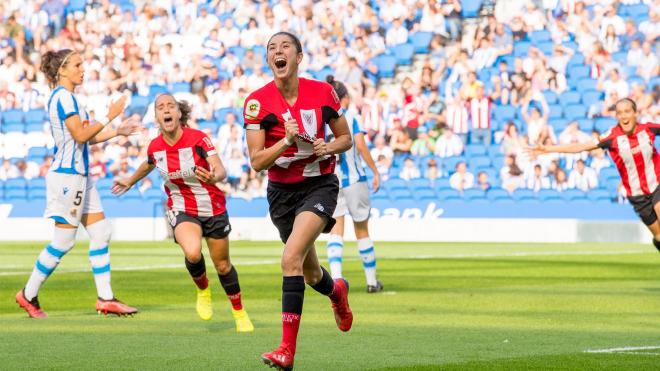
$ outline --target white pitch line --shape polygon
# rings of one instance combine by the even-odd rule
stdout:
[[[379,259],[385,260],[406,259],[418,260],[429,259],[450,259],[473,258],[512,257],[545,256],[578,255],[618,255],[635,254],[649,252],[646,250],[614,250],[610,251],[551,251],[529,252],[495,253],[489,254],[485,253],[467,254],[450,254],[399,256],[380,257]],[[136,271],[145,270],[164,269],[183,268],[182,264],[167,264],[161,265],[127,266],[123,267],[111,268],[115,271]],[[278,260],[265,260],[257,261],[237,262],[238,265],[246,265],[244,266],[274,264],[280,262],[279,258]],[[0,272],[0,276],[9,276],[24,275],[30,272]],[[88,272],[90,269],[76,269],[74,270],[65,270],[57,271],[60,273],[77,273]],[[0,265],[0,269],[20,268],[14,265],[5,266]],[[352,261],[358,261],[358,258],[346,258],[343,260]]]
[[[632,351],[647,350],[655,350],[660,349],[660,346],[638,346],[636,347],[626,347],[612,348],[589,350],[583,351],[586,353],[615,353],[619,352],[623,353],[640,354],[660,354],[660,353],[636,353]]]

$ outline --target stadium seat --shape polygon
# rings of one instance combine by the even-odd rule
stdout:
[[[120,196],[120,199],[124,200],[133,199],[140,199],[143,197],[142,196],[138,189],[134,187],[130,189],[126,192],[126,193]]]
[[[427,54],[429,52],[429,48],[433,35],[431,32],[417,32],[410,35],[410,41],[414,47],[414,52],[417,53]]]
[[[511,199],[511,197],[508,192],[504,189],[500,188],[491,188],[486,194],[488,200],[493,201],[497,199]]]
[[[391,178],[384,183],[385,188],[389,191],[391,191],[397,189],[408,189],[408,184],[406,180],[402,179],[398,178]]]
[[[600,101],[604,98],[604,93],[600,91],[594,90],[587,90],[582,93],[582,101],[585,106],[589,107],[594,104]]]
[[[412,60],[414,53],[414,48],[413,44],[405,43],[407,44],[402,44],[394,46],[393,49],[394,56],[396,57],[396,63],[399,65],[403,65],[408,66],[412,64]]]
[[[13,190],[24,190],[27,188],[27,184],[26,179],[22,178],[17,178],[7,179],[4,183],[4,188],[6,191]]]
[[[130,104],[128,110],[129,114],[135,114],[144,115],[150,103],[150,97],[146,96],[135,95],[131,97]]]
[[[563,206],[567,206],[567,201],[561,198],[549,198],[541,201],[545,205],[552,205]]]
[[[85,11],[87,0],[70,0],[66,8],[68,13],[83,12]]]
[[[568,189],[563,192],[562,193],[563,198],[568,201],[571,201],[581,199],[585,199],[587,198],[586,193],[578,189]]]
[[[32,123],[28,123],[25,125],[25,129],[26,133],[36,133],[43,132],[44,130],[44,123],[38,123],[34,122]]]
[[[387,190],[383,189],[380,189],[379,191],[371,196],[371,200],[373,201],[380,200],[390,201]]]
[[[23,122],[23,111],[15,109],[10,109],[12,110],[7,110],[2,112],[2,121],[3,125],[21,124],[22,126]]]
[[[445,177],[441,178],[439,178],[434,180],[434,188],[437,190],[450,189],[451,187],[449,180],[449,178]]]
[[[415,179],[411,179],[408,183],[409,188],[414,192],[412,193],[425,189],[433,189],[429,180],[424,178],[419,178]]]
[[[27,156],[30,157],[37,157],[42,158],[48,154],[48,149],[44,147],[32,147],[28,149]]]
[[[610,179],[617,179],[617,181],[620,177],[619,174],[617,170],[614,166],[608,166],[610,167],[605,167],[601,169],[598,176],[599,182],[599,183],[604,184]]]
[[[223,125],[226,121],[226,115],[234,112],[234,109],[230,107],[226,107],[228,108],[221,108],[215,111],[214,114],[214,118],[220,122]]]
[[[465,147],[465,155],[469,157],[476,156],[483,156],[487,155],[487,147],[481,144],[470,144]]]
[[[604,189],[593,189],[595,190],[591,190],[586,194],[588,199],[593,201],[606,200],[612,202],[614,198],[614,197],[611,193]]]
[[[534,31],[529,35],[530,41],[534,44],[539,44],[539,43],[551,41],[551,35],[549,31],[544,29],[545,30]]]
[[[576,88],[577,88],[578,92],[582,93],[589,90],[596,90],[597,88],[597,80],[589,78],[583,78],[578,80]]]
[[[559,98],[559,103],[564,108],[569,105],[574,104],[579,104],[581,101],[581,94],[576,91],[567,91],[563,93],[562,93]]]
[[[523,57],[527,56],[531,43],[526,41],[519,41],[514,43],[513,53],[515,57]]]
[[[166,86],[157,84],[153,84],[149,86],[149,101],[153,101],[157,95],[161,94],[168,93],[168,90]]]
[[[412,195],[409,189],[405,188],[397,188],[395,189],[390,189],[388,193],[391,199],[395,200],[399,200],[403,199],[412,198]]]
[[[18,123],[14,123],[2,124],[2,128],[4,133],[12,133],[10,132],[24,133],[25,131],[25,126],[23,123],[19,122]]]
[[[461,156],[451,156],[453,157],[448,157],[443,159],[443,165],[446,171],[450,174],[452,174],[455,170],[457,164],[461,162],[467,162],[466,158]]]
[[[38,177],[40,178],[34,178],[30,180],[29,181],[27,185],[28,189],[28,190],[32,191],[38,189],[46,189],[46,183],[44,178]]]
[[[96,186],[98,190],[105,189],[111,189],[113,184],[113,180],[108,178],[102,178],[98,180],[97,179]]]
[[[569,122],[567,119],[561,118],[558,118],[554,119],[549,119],[548,124],[554,129],[555,133],[559,133],[565,129],[568,126]]]
[[[517,189],[513,192],[512,197],[515,200],[520,200],[528,198],[535,199],[537,198],[536,194],[533,190],[529,189]]]
[[[41,125],[48,120],[47,117],[46,111],[42,109],[34,109],[26,112],[24,117],[26,125],[32,124],[36,124]]]
[[[491,161],[490,157],[486,156],[474,156],[469,159],[469,167],[470,169],[474,169],[475,174],[476,173],[476,169],[483,168],[487,168],[491,166]]]
[[[434,200],[438,198],[436,193],[433,189],[429,188],[425,189],[413,190],[412,195],[413,198],[418,201],[425,200]]]
[[[461,3],[461,14],[463,18],[476,18],[482,5],[483,0],[462,0]]]
[[[575,65],[569,65],[567,68],[568,77],[572,80],[576,81],[582,78],[589,78],[590,74],[590,67],[584,65],[580,63]],[[582,63],[584,62],[584,58],[582,56]]]
[[[555,44],[551,41],[545,41],[547,42],[542,42],[534,45],[538,48],[541,53],[542,53],[546,56],[551,56],[553,53]]]
[[[580,104],[572,104],[565,107],[564,108],[564,117],[570,121],[581,119],[586,117],[587,110],[584,105]]]
[[[467,200],[482,200],[480,199],[486,200],[486,193],[480,189],[474,188],[470,189],[467,189],[463,191],[463,197]]]
[[[499,154],[491,158],[492,162],[492,166],[496,168],[496,169],[500,169],[503,166],[504,162],[504,157],[506,157],[502,154]]]
[[[547,90],[543,92],[543,94],[545,99],[548,104],[554,104],[558,103],[558,95],[554,92],[550,90]]]
[[[154,188],[150,188],[145,191],[143,195],[143,198],[147,200],[164,200],[166,196],[164,192],[163,193],[160,189]]]
[[[595,120],[594,127],[599,133],[603,134],[611,128],[617,124],[617,123],[616,119],[608,117],[600,117]]]
[[[218,122],[214,120],[208,121],[204,120],[198,122],[199,128],[199,130],[203,130],[207,129],[211,131],[211,133],[215,136],[218,130]]]
[[[541,200],[543,201],[553,199],[563,199],[561,193],[553,189],[542,189],[537,192],[537,197]]]
[[[553,119],[562,118],[563,116],[563,110],[561,105],[557,104],[555,105],[549,105],[549,119]]]
[[[6,201],[25,200],[27,199],[27,191],[24,189],[6,189],[5,192],[4,198]]]
[[[567,70],[569,77],[571,73],[571,71],[575,66],[583,66],[585,62],[585,58],[584,55],[578,52],[573,55],[569,61],[567,66]],[[589,70],[587,68],[587,74]]]
[[[176,82],[171,85],[171,92],[172,94],[179,93],[189,93],[191,90],[191,84],[187,82]]]
[[[496,119],[500,121],[509,121],[515,119],[517,109],[513,106],[509,105],[496,105],[493,109],[493,114]]]
[[[453,189],[444,189],[437,191],[437,194],[438,200],[445,201],[452,199],[461,199],[461,195],[457,190]]]
[[[28,200],[41,200],[46,199],[46,190],[45,188],[41,188],[39,189],[32,189],[27,192],[27,196]]]
[[[378,68],[378,78],[389,78],[394,77],[394,75],[396,64],[396,57],[387,55],[381,55],[374,58],[373,62]]]

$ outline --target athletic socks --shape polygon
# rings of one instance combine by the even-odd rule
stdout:
[[[653,239],[653,244],[660,253],[660,241],[659,241],[654,238]]]
[[[208,279],[206,275],[206,269],[204,257],[202,254],[200,261],[194,263],[189,261],[187,258],[184,258],[186,267],[194,282],[199,289],[203,290],[208,288]]]
[[[90,239],[89,244],[89,259],[94,277],[98,298],[105,300],[112,300],[114,296],[111,286],[110,257],[109,250],[109,242],[111,235],[111,225],[105,218],[85,227]]]
[[[334,295],[334,288],[335,282],[325,268],[321,266],[322,273],[322,277],[320,281],[314,285],[310,285],[312,288],[323,295],[328,296],[332,302],[336,302],[337,298]]]
[[[304,276],[289,276],[283,277],[282,292],[282,336],[281,345],[287,348],[293,354],[295,354],[297,336],[300,324],[302,310],[303,306],[305,286]]]
[[[219,279],[222,286],[231,303],[234,310],[241,310],[242,308],[240,288],[237,271],[236,271],[234,266],[232,265],[231,269],[226,275],[222,275],[218,274]]]
[[[365,273],[367,284],[369,286],[377,286],[376,271],[376,260],[375,253],[373,245],[373,241],[368,237],[357,240],[357,243],[359,252],[362,262]]]
[[[73,248],[77,229],[73,228],[71,229],[54,227],[53,241],[45,248],[41,252],[36,262],[33,270],[24,290],[25,296],[27,300],[31,300],[36,297],[41,286],[57,267],[62,257]]]
[[[335,234],[330,234],[327,245],[327,250],[328,260],[330,267],[331,275],[333,279],[342,278],[342,262],[343,248],[344,244],[342,236]]]

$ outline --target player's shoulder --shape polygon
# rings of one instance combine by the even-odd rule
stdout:
[[[150,154],[157,151],[164,150],[164,143],[163,139],[162,134],[159,134],[159,135],[152,139],[149,144],[147,148],[147,152]]]
[[[299,80],[299,84],[302,89],[309,91],[313,91],[317,92],[320,91],[324,91],[328,92],[330,91],[334,91],[333,87],[329,83],[322,81],[300,77]]]
[[[249,94],[246,100],[247,102],[251,99],[255,99],[260,100],[266,98],[267,98],[273,94],[277,89],[277,88],[273,80]]]

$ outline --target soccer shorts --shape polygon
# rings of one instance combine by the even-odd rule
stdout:
[[[638,215],[645,225],[651,225],[655,223],[658,219],[654,207],[660,200],[660,186],[653,191],[653,193],[648,195],[634,196],[628,198],[629,201]]]
[[[300,212],[311,211],[327,221],[323,233],[329,233],[337,221],[332,217],[336,207],[339,188],[338,179],[334,173],[309,178],[299,183],[291,184],[268,182],[267,195],[270,217],[279,232],[282,242],[286,243],[292,231],[295,218]]]
[[[333,218],[350,214],[354,222],[361,222],[367,220],[369,217],[371,206],[367,182],[362,181],[350,185],[339,190],[337,205]]]
[[[92,179],[82,175],[76,174],[69,174],[53,172],[49,172],[46,176],[47,192],[47,204],[44,216],[53,219],[57,222],[74,226],[78,226],[83,215],[87,214],[103,212],[99,194]]]
[[[174,231],[177,226],[184,222],[190,222],[199,225],[202,230],[202,236],[215,239],[222,239],[228,236],[231,231],[231,226],[229,222],[228,215],[226,212],[210,217],[202,217],[190,215],[184,212],[168,210],[167,217]],[[173,239],[177,242],[176,237]]]

